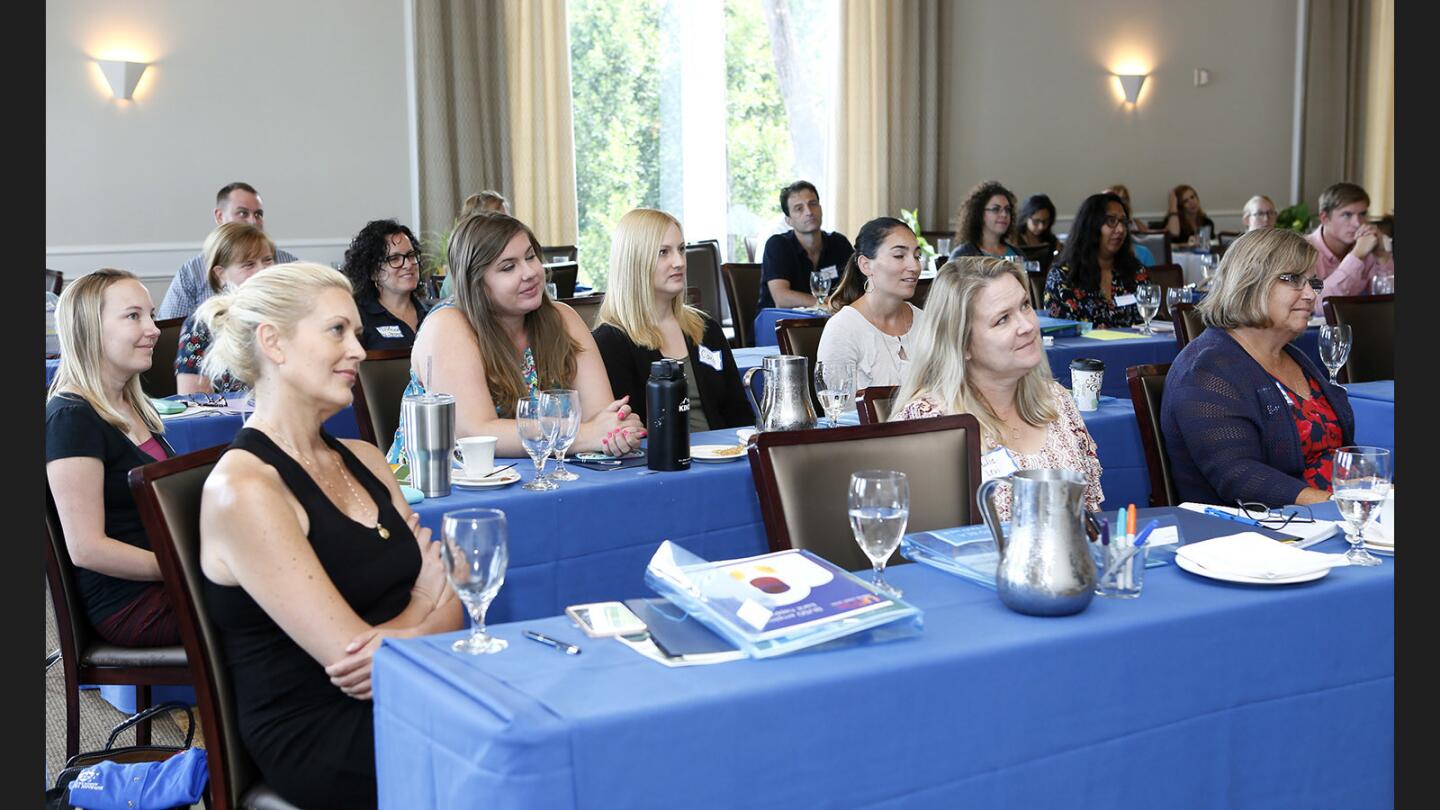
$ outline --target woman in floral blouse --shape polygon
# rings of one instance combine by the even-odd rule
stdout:
[[[258,227],[240,222],[230,222],[218,226],[207,238],[202,249],[207,269],[207,281],[213,293],[219,293],[228,288],[239,286],[260,270],[275,264],[275,247],[272,240]],[[177,393],[185,395],[196,393],[231,393],[245,390],[245,386],[226,373],[212,380],[202,375],[200,365],[212,339],[209,331],[191,315],[182,325],[174,367],[176,375]]]
[[[1116,194],[1103,193],[1090,196],[1081,205],[1063,250],[1047,277],[1044,293],[1044,304],[1050,316],[1092,323],[1096,328],[1133,326],[1143,320],[1135,305],[1134,294],[1137,284],[1148,280],[1147,270],[1136,257],[1129,233],[1127,208]]]

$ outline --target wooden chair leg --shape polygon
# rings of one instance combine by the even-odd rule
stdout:
[[[65,682],[66,704],[66,762],[78,753],[79,713],[79,689],[72,673],[67,670]]]
[[[151,687],[147,683],[135,686],[136,694],[135,709],[137,713],[148,709],[151,705]],[[147,719],[136,724],[136,745],[144,746],[151,744],[151,721]]]

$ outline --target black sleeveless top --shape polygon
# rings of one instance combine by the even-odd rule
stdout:
[[[373,807],[376,803],[372,702],[353,699],[331,684],[322,665],[296,644],[240,586],[221,586],[206,579],[203,598],[218,633],[231,680],[242,739],[268,785],[292,803],[306,807]],[[394,506],[385,487],[342,443],[322,431],[322,440],[339,453],[351,475],[379,506],[379,519],[391,535],[383,540],[375,529],[356,522],[334,505],[300,464],[259,430],[242,429],[229,448],[246,450],[274,468],[309,516],[309,543],[337,590],[359,616],[372,626],[393,618],[405,609],[422,562],[414,537]]]

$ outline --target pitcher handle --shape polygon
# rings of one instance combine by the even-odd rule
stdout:
[[[1084,516],[1087,538],[1090,542],[1096,542],[1100,540],[1101,536],[1101,527],[1099,522],[1094,513],[1087,510],[1081,510]]]
[[[995,541],[999,554],[1003,559],[1005,542],[1004,534],[997,508],[994,502],[994,491],[1001,483],[1010,481],[1010,476],[1003,476],[984,481],[977,490],[976,499],[984,523],[990,530]]]
[[[760,405],[756,401],[751,384],[752,376],[758,372],[763,373],[765,369],[761,366],[755,366],[746,371],[742,381],[746,397],[750,404],[755,415],[755,425],[757,430],[763,430],[762,424],[763,418]],[[766,381],[768,386],[768,378]]]

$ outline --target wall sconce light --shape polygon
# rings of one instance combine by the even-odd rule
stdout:
[[[133,62],[114,60],[96,60],[111,89],[114,99],[130,99],[143,74],[148,67],[148,63]]]
[[[1133,105],[1136,103],[1142,87],[1147,77],[1145,74],[1116,74],[1124,93],[1126,102]]]

